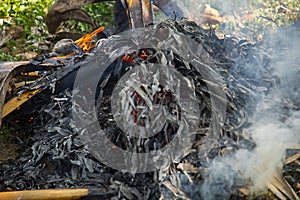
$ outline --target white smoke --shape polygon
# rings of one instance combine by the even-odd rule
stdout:
[[[298,111],[292,114],[284,123],[270,118],[261,117],[252,127],[247,130],[250,136],[256,145],[253,150],[241,149],[232,155],[217,158],[213,160],[208,170],[209,175],[202,186],[201,191],[204,199],[217,199],[220,197],[228,199],[235,180],[238,179],[251,180],[251,191],[254,192],[265,191],[267,188],[267,184],[271,182],[278,169],[281,171],[284,162],[286,149],[287,149],[293,144],[300,144],[300,112]],[[258,110],[263,110],[265,108],[259,107]],[[264,114],[259,111],[260,114]],[[221,188],[220,185],[224,185]]]
[[[286,149],[294,145],[300,144],[300,59],[300,48],[299,29],[297,35],[294,28],[289,28],[288,30],[280,31],[274,36],[270,38],[268,47],[270,48],[274,58],[271,63],[273,69],[278,78],[278,82],[268,95],[264,96],[257,104],[251,124],[249,128],[243,130],[244,134],[255,143],[255,147],[251,149],[242,148],[232,154],[217,158],[212,161],[208,170],[208,176],[200,190],[204,199],[217,199],[221,197],[225,199],[229,199],[230,191],[235,184],[234,180],[238,179],[251,180],[251,191],[255,192],[267,190],[267,184],[271,182],[277,172],[282,173],[282,169],[286,155]],[[220,187],[220,182],[227,187]]]

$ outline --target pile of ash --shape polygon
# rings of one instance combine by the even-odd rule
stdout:
[[[81,137],[85,129],[77,125],[71,114],[83,119],[87,114],[74,103],[74,95],[85,104],[86,98],[79,95],[76,87],[72,90],[66,89],[58,95],[51,97],[51,102],[42,106],[34,120],[32,143],[19,159],[3,163],[0,167],[0,191],[60,188],[99,188],[104,191],[101,197],[115,199],[157,199],[161,198],[170,199],[204,199],[207,191],[203,190],[203,184],[207,184],[206,179],[210,179],[209,185],[213,195],[212,199],[246,198],[245,194],[241,193],[239,188],[248,187],[248,182],[239,176],[231,177],[229,181],[225,176],[215,176],[207,170],[215,159],[233,154],[241,149],[254,150],[257,143],[243,131],[251,126],[255,116],[256,106],[264,96],[268,96],[280,80],[272,65],[272,61],[266,50],[259,46],[248,41],[231,37],[218,38],[213,30],[205,30],[199,27],[196,23],[184,20],[180,21],[168,20],[153,28],[153,32],[163,29],[172,30],[175,34],[167,37],[171,41],[176,41],[177,35],[181,35],[194,41],[202,50],[194,52],[193,48],[187,49],[192,54],[196,54],[202,65],[212,72],[205,71],[200,72],[190,63],[186,64],[185,60],[176,55],[170,56],[172,51],[176,52],[176,47],[170,46],[170,51],[163,52],[165,56],[159,56],[160,62],[172,63],[179,72],[189,78],[194,83],[195,95],[201,108],[200,121],[190,148],[184,155],[174,159],[174,163],[169,163],[162,168],[152,172],[138,173],[133,173],[117,170],[101,163],[89,150],[83,142]],[[121,62],[120,58],[108,67],[98,84],[99,94],[107,93],[98,98],[91,99],[94,105],[98,103],[98,120],[106,135],[115,145],[126,150],[133,150],[147,152],[146,140],[139,140],[124,134],[118,128],[111,113],[111,98],[112,92],[107,92],[111,86],[110,82],[114,82],[113,86],[117,86],[117,81],[124,74],[133,68],[128,63]],[[225,94],[225,99],[219,100],[225,104],[225,117],[221,118],[222,125],[212,124],[214,120],[212,114],[218,106],[213,106],[211,101],[212,97],[220,97],[209,88],[214,86],[205,77],[204,73],[219,74],[221,83],[215,83]],[[92,62],[98,59],[98,51],[104,48],[109,53],[113,54],[118,46],[123,47],[120,37],[113,37],[99,41],[98,46],[91,54]],[[162,133],[163,137],[154,137],[149,140],[150,149],[160,149],[155,144],[162,144],[172,140],[173,133],[166,131]],[[136,58],[138,63],[155,63],[159,60],[148,55],[147,59]],[[224,173],[237,173],[228,164]],[[137,143],[144,148],[137,148],[131,143]],[[179,47],[188,48],[182,44],[178,40]],[[158,55],[159,50],[155,50],[154,55]],[[166,44],[171,42],[164,40]],[[176,110],[177,114],[182,111]],[[113,48],[108,47],[115,44]]]

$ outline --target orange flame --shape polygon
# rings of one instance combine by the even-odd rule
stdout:
[[[79,47],[81,49],[86,52],[88,52],[93,48],[95,47],[95,43],[93,41],[94,37],[98,34],[102,32],[104,29],[104,27],[101,27],[97,29],[91,33],[85,35],[79,39],[75,41],[75,45],[76,43]]]

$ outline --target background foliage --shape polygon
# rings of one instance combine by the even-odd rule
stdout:
[[[0,0],[0,39],[4,37],[9,29],[14,25],[20,26],[24,29],[24,33],[23,37],[16,40],[11,40],[2,47],[0,47],[0,61],[24,60],[27,57],[22,56],[25,52],[29,52],[39,54],[49,50],[52,45],[51,36],[48,32],[45,22],[45,17],[48,10],[54,2],[54,0],[6,0],[2,1]],[[113,25],[113,18],[114,2],[107,2],[105,3],[96,3],[83,7],[99,25],[99,26],[112,27]],[[92,31],[92,27],[90,25],[79,22],[69,21],[62,24],[60,28],[67,31],[86,33]]]
[[[23,58],[17,54],[28,51],[40,52],[39,49],[40,43],[44,43],[48,33],[44,18],[53,0],[26,0],[28,1],[20,0],[8,0],[1,2],[0,7],[0,29],[2,37],[4,37],[7,31],[14,25],[20,26],[24,29],[24,33],[23,37],[17,40],[12,40],[7,43],[5,47],[0,49],[0,60],[19,60]]]
[[[114,2],[104,2],[100,3],[96,3],[86,6],[83,7],[83,11],[84,10],[93,18],[95,22],[97,22],[99,26],[102,26],[110,28],[113,26],[113,20],[114,6]],[[79,23],[72,21],[74,22],[67,22],[67,23],[71,28],[71,30],[81,32],[88,32],[92,31],[92,30],[90,25],[79,22]]]

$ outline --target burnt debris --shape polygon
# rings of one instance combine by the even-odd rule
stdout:
[[[226,116],[223,127],[212,124],[212,114],[215,108],[211,105],[211,99],[214,94],[209,89],[208,83],[194,66],[178,55],[172,55],[172,51],[163,51],[159,49],[140,49],[140,52],[122,53],[107,69],[98,84],[98,94],[102,94],[101,98],[95,97],[92,101],[97,104],[99,122],[108,138],[117,146],[126,150],[141,152],[162,148],[164,144],[173,139],[179,127],[171,123],[157,136],[153,136],[148,140],[139,140],[135,137],[126,135],[118,128],[111,113],[111,101],[112,91],[121,77],[128,71],[145,63],[158,63],[167,62],[172,63],[179,72],[192,80],[195,85],[196,97],[202,109],[199,126],[190,150],[173,163],[169,163],[167,168],[152,172],[131,174],[113,169],[101,163],[86,147],[79,136],[83,131],[72,119],[72,113],[81,117],[89,114],[82,111],[72,100],[78,88],[67,87],[63,84],[58,84],[55,95],[49,94],[47,103],[39,107],[33,125],[32,146],[28,147],[19,159],[2,163],[0,167],[0,191],[63,188],[99,188],[109,194],[106,198],[145,199],[173,198],[184,199],[200,199],[204,192],[200,189],[204,180],[209,178],[206,169],[214,158],[230,154],[242,148],[252,150],[256,144],[249,138],[244,135],[243,130],[250,126],[257,102],[271,91],[278,82],[278,78],[274,72],[270,57],[263,47],[244,40],[231,37],[218,38],[213,30],[204,30],[195,23],[186,20],[178,21],[166,20],[153,29],[153,33],[162,29],[172,30],[177,34],[183,35],[195,41],[203,50],[201,55],[197,55],[201,62],[222,77],[221,85],[226,95],[222,100],[226,105]],[[77,52],[81,56],[74,56],[59,73],[61,80],[74,81],[74,77],[68,79],[72,70],[76,71],[80,66],[96,62],[98,54],[104,44],[108,50],[115,41],[120,42],[120,38],[111,37],[98,42],[93,50],[87,53]],[[246,187],[248,182],[238,179],[232,180],[232,185],[223,186],[221,179],[210,182],[212,188],[216,191],[222,191],[215,195],[216,199],[233,198],[241,198],[246,196],[239,192],[238,187]],[[177,102],[170,92],[162,87],[161,92],[156,94],[157,102],[164,105],[175,115],[179,115],[182,111],[171,106]],[[57,76],[51,74],[45,83],[43,87],[49,88]],[[140,111],[136,110],[133,117],[136,121]],[[215,126],[214,134],[208,131],[210,126]],[[139,106],[146,106],[145,102],[139,102]],[[88,101],[83,97],[78,98],[83,102]],[[137,92],[132,98],[139,99]],[[44,59],[32,61],[42,63]],[[144,123],[145,119],[138,122]],[[164,97],[159,99],[159,95]]]

